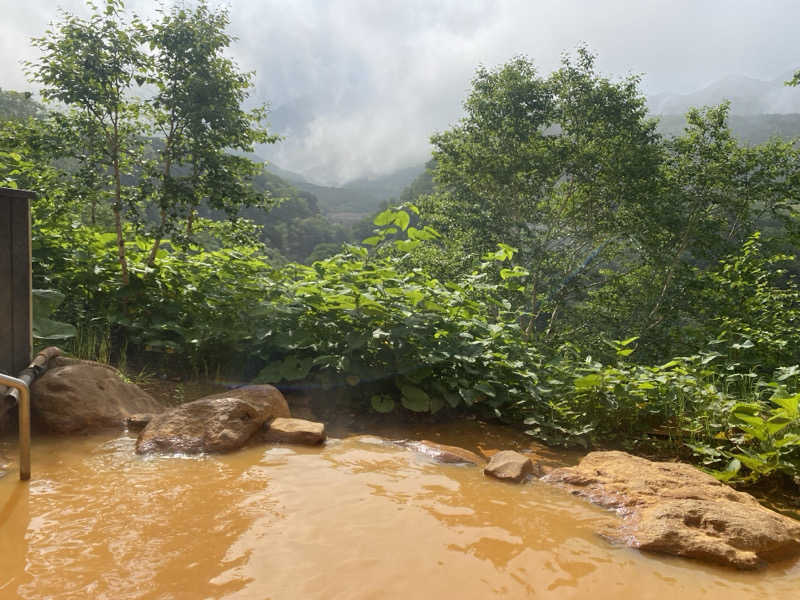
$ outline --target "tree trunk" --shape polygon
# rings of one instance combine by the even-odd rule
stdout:
[[[125,249],[125,244],[122,223],[121,181],[120,176],[119,159],[117,154],[114,160],[115,200],[113,208],[117,238],[118,252],[118,258],[121,269],[122,284],[126,285],[130,283],[129,275]]]
[[[166,188],[171,172],[171,160],[169,154],[171,141],[168,139],[165,143],[164,157],[165,162],[163,174],[162,193],[161,201],[162,205],[160,212],[160,225],[157,231],[156,236],[147,261],[148,266],[154,267],[157,253],[160,246],[160,241],[165,229],[166,219],[166,211],[164,207],[167,200],[166,195],[167,193]]]
[[[161,225],[157,231],[157,233],[147,261],[148,266],[153,267],[155,266],[155,262],[156,256],[160,246],[161,236],[163,232],[164,225],[166,218],[166,211],[162,208],[160,212]]]

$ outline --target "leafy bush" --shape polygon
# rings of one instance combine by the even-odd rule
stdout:
[[[477,407],[496,416],[510,417],[534,389],[538,377],[531,367],[542,360],[535,348],[524,342],[518,314],[502,296],[520,292],[518,278],[528,274],[520,269],[503,268],[503,278],[496,284],[488,274],[497,264],[511,260],[514,250],[506,246],[486,256],[477,271],[454,282],[442,283],[421,269],[406,267],[410,256],[405,252],[436,236],[433,230],[412,228],[410,212],[388,209],[375,218],[381,232],[366,241],[387,251],[369,251],[366,247],[347,246],[345,252],[307,266],[290,265],[271,274],[275,286],[264,307],[270,327],[264,334],[260,354],[268,362],[258,380],[270,382],[303,379],[313,373],[326,380],[338,379],[370,391],[369,400],[374,409],[384,413],[393,410],[396,396],[407,410],[435,413],[443,407]],[[407,239],[392,239],[400,232],[405,232]]]

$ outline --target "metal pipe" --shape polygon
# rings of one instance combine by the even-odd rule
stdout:
[[[30,428],[30,394],[28,386],[25,381],[0,373],[0,383],[15,389],[19,392],[18,403],[19,438],[20,452],[20,480],[29,480],[31,475],[31,468],[30,445],[31,441]]]

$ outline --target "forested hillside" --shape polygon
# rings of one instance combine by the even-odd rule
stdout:
[[[317,198],[311,193],[297,188],[290,182],[264,169],[251,180],[255,191],[264,194],[269,200],[265,205],[239,209],[233,212],[233,217],[245,217],[261,227],[257,230],[258,237],[273,251],[272,256],[279,260],[305,261],[318,249],[316,256],[323,256],[336,250],[341,243],[352,238],[351,228],[333,222],[321,212]],[[44,106],[34,100],[31,94],[0,89],[0,121],[17,122],[21,128],[28,118],[34,118],[40,127],[47,127],[48,114]],[[213,209],[201,201],[197,208],[198,215],[220,221],[226,220],[229,216],[224,209]],[[64,166],[77,177],[80,173],[74,158],[67,160]],[[154,150],[163,146],[157,137],[141,142]],[[157,222],[157,214],[150,210],[144,210],[143,218],[152,222]],[[175,169],[180,173],[185,173],[185,169]],[[91,220],[91,216],[87,213],[86,218]]]
[[[370,179],[359,179],[338,187],[325,186],[311,183],[298,174],[269,165],[267,169],[289,181],[298,189],[312,194],[317,198],[320,210],[334,222],[347,224],[377,212],[382,203],[390,199],[399,197],[408,185],[425,170],[423,165],[408,168],[383,176]]]
[[[740,143],[751,144],[762,144],[776,138],[791,140],[800,137],[800,114],[772,114],[738,115],[733,114],[728,117],[729,126],[733,135]],[[685,115],[662,115],[657,115],[658,121],[658,131],[666,136],[679,136],[688,124]]]

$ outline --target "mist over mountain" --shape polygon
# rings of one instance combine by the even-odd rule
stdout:
[[[793,74],[789,71],[774,80],[765,80],[739,75],[733,75],[718,80],[696,91],[686,94],[675,94],[667,93],[655,94],[648,97],[648,105],[652,113],[667,115],[685,114],[691,107],[698,107],[716,105],[726,100],[731,101],[731,115],[785,114],[800,113],[800,92],[796,88],[788,87],[784,84]]]
[[[299,173],[284,169],[268,162],[267,170],[288,182],[296,189],[313,195],[321,212],[333,221],[340,223],[353,223],[377,211],[382,204],[400,197],[402,193],[425,169],[424,163],[392,172],[385,175],[357,179],[340,186],[328,186],[312,182]]]

